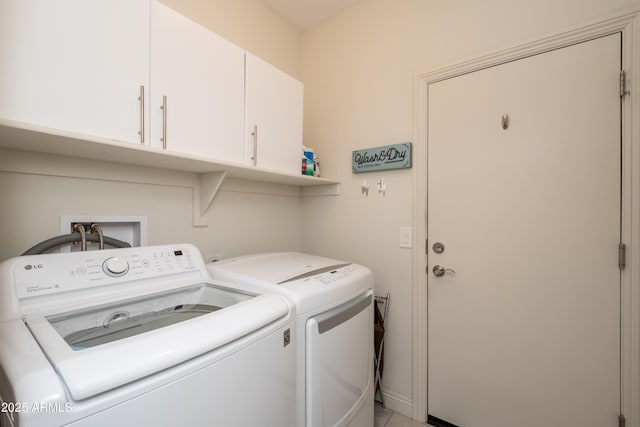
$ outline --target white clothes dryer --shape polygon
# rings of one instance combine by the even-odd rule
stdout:
[[[293,300],[297,308],[297,330],[300,335],[297,340],[298,362],[298,400],[298,426],[316,427],[329,426],[371,427],[374,421],[373,360],[373,276],[371,271],[363,266],[333,259],[293,252],[282,252],[250,255],[209,263],[208,268],[213,278],[230,282],[254,285],[267,292],[278,292]]]
[[[163,426],[296,426],[296,409],[292,403],[296,397],[296,351],[290,340],[295,333],[295,306],[285,296],[246,285],[226,286],[211,280],[199,251],[191,245],[177,245],[25,256],[10,259],[0,264],[0,415],[2,426]]]

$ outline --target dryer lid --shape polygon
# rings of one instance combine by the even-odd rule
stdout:
[[[277,252],[243,256],[214,263],[209,265],[210,272],[214,273],[214,278],[218,273],[220,278],[227,280],[234,278],[238,280],[245,278],[253,278],[264,283],[281,284],[330,271],[349,265],[349,262],[307,254],[295,252]]]
[[[29,315],[25,320],[32,333],[63,380],[74,400],[82,400],[131,382],[213,350],[253,332],[289,314],[289,305],[276,294],[250,294],[205,283],[174,291],[67,312],[48,315]]]

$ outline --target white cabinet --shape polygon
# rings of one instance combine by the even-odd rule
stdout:
[[[151,16],[151,92],[149,109],[151,118],[150,145],[172,151],[239,163],[244,163],[244,51],[221,37],[158,2],[153,1]]]
[[[149,150],[149,146],[177,155],[225,165],[229,171],[238,166],[250,176],[288,175],[298,177],[301,168],[303,84],[290,76],[155,0],[0,0],[0,124],[8,136],[11,127],[31,130],[37,134],[65,135],[64,139],[136,144],[135,149],[147,150],[158,154],[160,150]],[[42,151],[47,149],[33,139],[30,144]],[[50,152],[64,152],[62,146]],[[0,141],[7,147],[12,141]]]
[[[140,142],[139,132],[142,124],[140,92],[141,86],[148,86],[149,0],[69,0],[61,1],[39,0],[1,0],[0,5],[0,55],[2,62],[0,69],[0,118],[47,127],[123,141]]]
[[[246,146],[246,163],[262,168],[295,174],[301,174],[302,139],[303,107],[303,84],[259,58],[247,52],[246,57],[246,126],[245,130]]]

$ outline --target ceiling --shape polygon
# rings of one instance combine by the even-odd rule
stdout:
[[[283,19],[301,32],[303,32],[314,26],[326,21],[336,15],[344,9],[363,0],[259,0]]]

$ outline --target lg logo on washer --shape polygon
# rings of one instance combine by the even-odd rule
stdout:
[[[43,265],[41,264],[36,264],[32,265],[28,264],[29,265],[25,265],[24,269],[27,270],[38,269],[42,269],[43,267]]]

